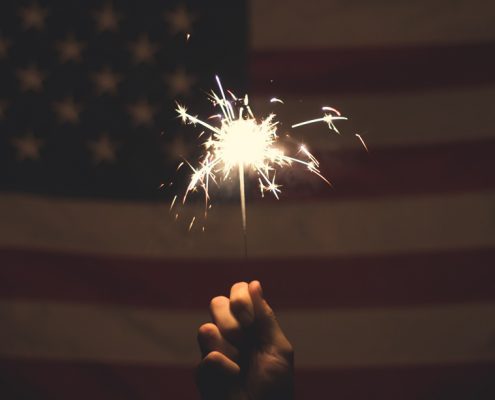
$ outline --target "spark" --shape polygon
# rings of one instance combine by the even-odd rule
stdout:
[[[271,192],[278,200],[279,198],[278,194],[282,192],[281,191],[280,189],[281,185],[276,184],[275,181],[275,174],[274,174],[271,181],[266,185],[262,182],[264,181],[259,180],[262,197],[264,197],[264,192],[267,191]]]
[[[325,106],[321,108],[324,112],[324,116],[320,118],[317,118],[305,121],[292,125],[292,128],[295,128],[306,125],[319,122],[323,122],[327,123],[330,129],[340,134],[333,121],[342,120],[347,120],[347,118],[341,115],[339,111],[331,107]]]
[[[360,134],[356,134],[354,135],[358,138],[365,149],[367,153],[368,152],[369,154],[369,150],[365,142],[361,136]]]
[[[321,174],[318,161],[304,145],[300,146],[296,156],[287,155],[276,130],[279,124],[274,113],[264,118],[256,118],[249,104],[248,95],[238,99],[231,91],[228,100],[218,76],[216,77],[219,93],[212,90],[208,97],[220,112],[204,120],[188,112],[186,106],[177,103],[176,112],[183,123],[204,127],[209,134],[202,144],[204,150],[198,161],[197,167],[186,162],[192,171],[189,183],[185,191],[182,202],[185,203],[190,193],[200,190],[204,194],[205,212],[210,208],[210,184],[219,185],[237,172],[239,185],[243,231],[246,238],[245,175],[257,177],[262,196],[268,192],[278,199],[282,188],[276,181],[276,170],[291,167],[297,164],[306,168],[329,184],[331,183]],[[336,130],[333,121],[346,119],[334,108],[324,108],[324,117],[292,125],[296,127],[320,121],[326,122],[332,129]],[[281,99],[274,98],[270,101],[283,103]],[[194,223],[194,218],[190,226]]]
[[[178,196],[176,195],[175,195],[172,201],[170,207],[170,209],[171,211],[176,201]]]
[[[275,97],[271,98],[270,101],[272,103],[277,102],[283,104],[285,103],[280,99]]]
[[[332,107],[324,106],[322,108],[323,111],[330,111],[335,113],[336,115],[341,116],[341,113],[339,111]]]
[[[190,32],[189,34],[188,32],[186,35],[186,42],[188,42],[191,36]]]
[[[189,231],[191,230],[196,218],[197,217],[193,217],[191,221],[188,229]]]

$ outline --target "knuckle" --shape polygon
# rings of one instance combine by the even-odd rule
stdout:
[[[212,323],[206,323],[202,325],[201,325],[198,330],[198,337],[204,338],[205,337],[213,337],[216,333],[217,327]]]
[[[246,310],[249,308],[249,304],[248,300],[244,297],[238,296],[236,296],[230,299],[230,306],[231,310],[235,313],[240,313],[241,311]]]
[[[230,323],[226,323],[219,327],[222,336],[233,343],[239,341],[242,336],[242,331],[240,325],[237,323],[234,322]]]
[[[213,298],[212,298],[210,302],[210,309],[215,309],[221,306],[224,302],[226,298],[223,296],[217,296]]]
[[[249,285],[245,282],[237,282],[232,285],[231,292],[235,292],[240,289],[247,288],[247,285]]]
[[[235,337],[239,334],[240,330],[240,328],[237,324],[231,323],[227,324],[224,324],[222,327],[222,335],[223,335],[229,338]]]
[[[218,351],[214,350],[207,354],[207,355],[204,360],[208,364],[215,364],[221,362],[222,358],[222,354]]]

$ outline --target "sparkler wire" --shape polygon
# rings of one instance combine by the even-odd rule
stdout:
[[[245,192],[244,171],[244,167],[243,163],[239,163],[239,177],[240,199],[241,203],[242,225],[243,230],[244,248],[244,253],[246,259],[248,252],[247,249],[247,218],[246,213]]]

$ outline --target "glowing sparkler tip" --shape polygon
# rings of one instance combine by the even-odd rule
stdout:
[[[254,173],[258,178],[261,195],[268,191],[278,200],[282,186],[276,182],[276,171],[281,168],[292,166],[296,163],[305,167],[311,172],[329,184],[331,183],[320,173],[318,161],[303,143],[298,150],[305,157],[301,158],[286,155],[284,149],[279,147],[280,138],[277,134],[278,122],[275,118],[275,114],[270,114],[264,119],[257,119],[250,108],[248,95],[239,98],[227,89],[227,99],[219,77],[215,75],[219,90],[219,94],[212,90],[208,98],[222,112],[203,120],[188,113],[186,107],[177,103],[176,111],[183,122],[201,126],[212,133],[202,143],[204,151],[196,168],[186,161],[192,171],[189,183],[182,199],[184,204],[190,193],[200,190],[204,192],[205,208],[205,218],[207,211],[211,208],[209,190],[210,182],[217,184],[221,181],[232,180],[232,171],[239,170],[239,183],[244,230],[246,225],[244,182],[244,174]],[[340,115],[339,111],[330,107],[323,107],[324,116],[292,125],[296,127],[318,122],[326,122],[330,128],[338,132],[333,121],[348,119]],[[269,101],[283,104],[282,100],[275,97]],[[190,231],[195,221],[195,216],[188,225]],[[171,209],[175,203],[177,198],[173,198]],[[178,168],[184,165],[183,161]]]

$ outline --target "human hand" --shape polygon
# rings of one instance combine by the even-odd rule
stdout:
[[[211,299],[210,312],[213,322],[204,324],[199,328],[198,340],[203,358],[198,367],[197,382],[203,400],[289,400],[293,398],[293,348],[281,329],[273,311],[263,297],[261,286],[257,280],[249,283],[241,282],[234,284],[231,289],[230,297],[220,296]]]

